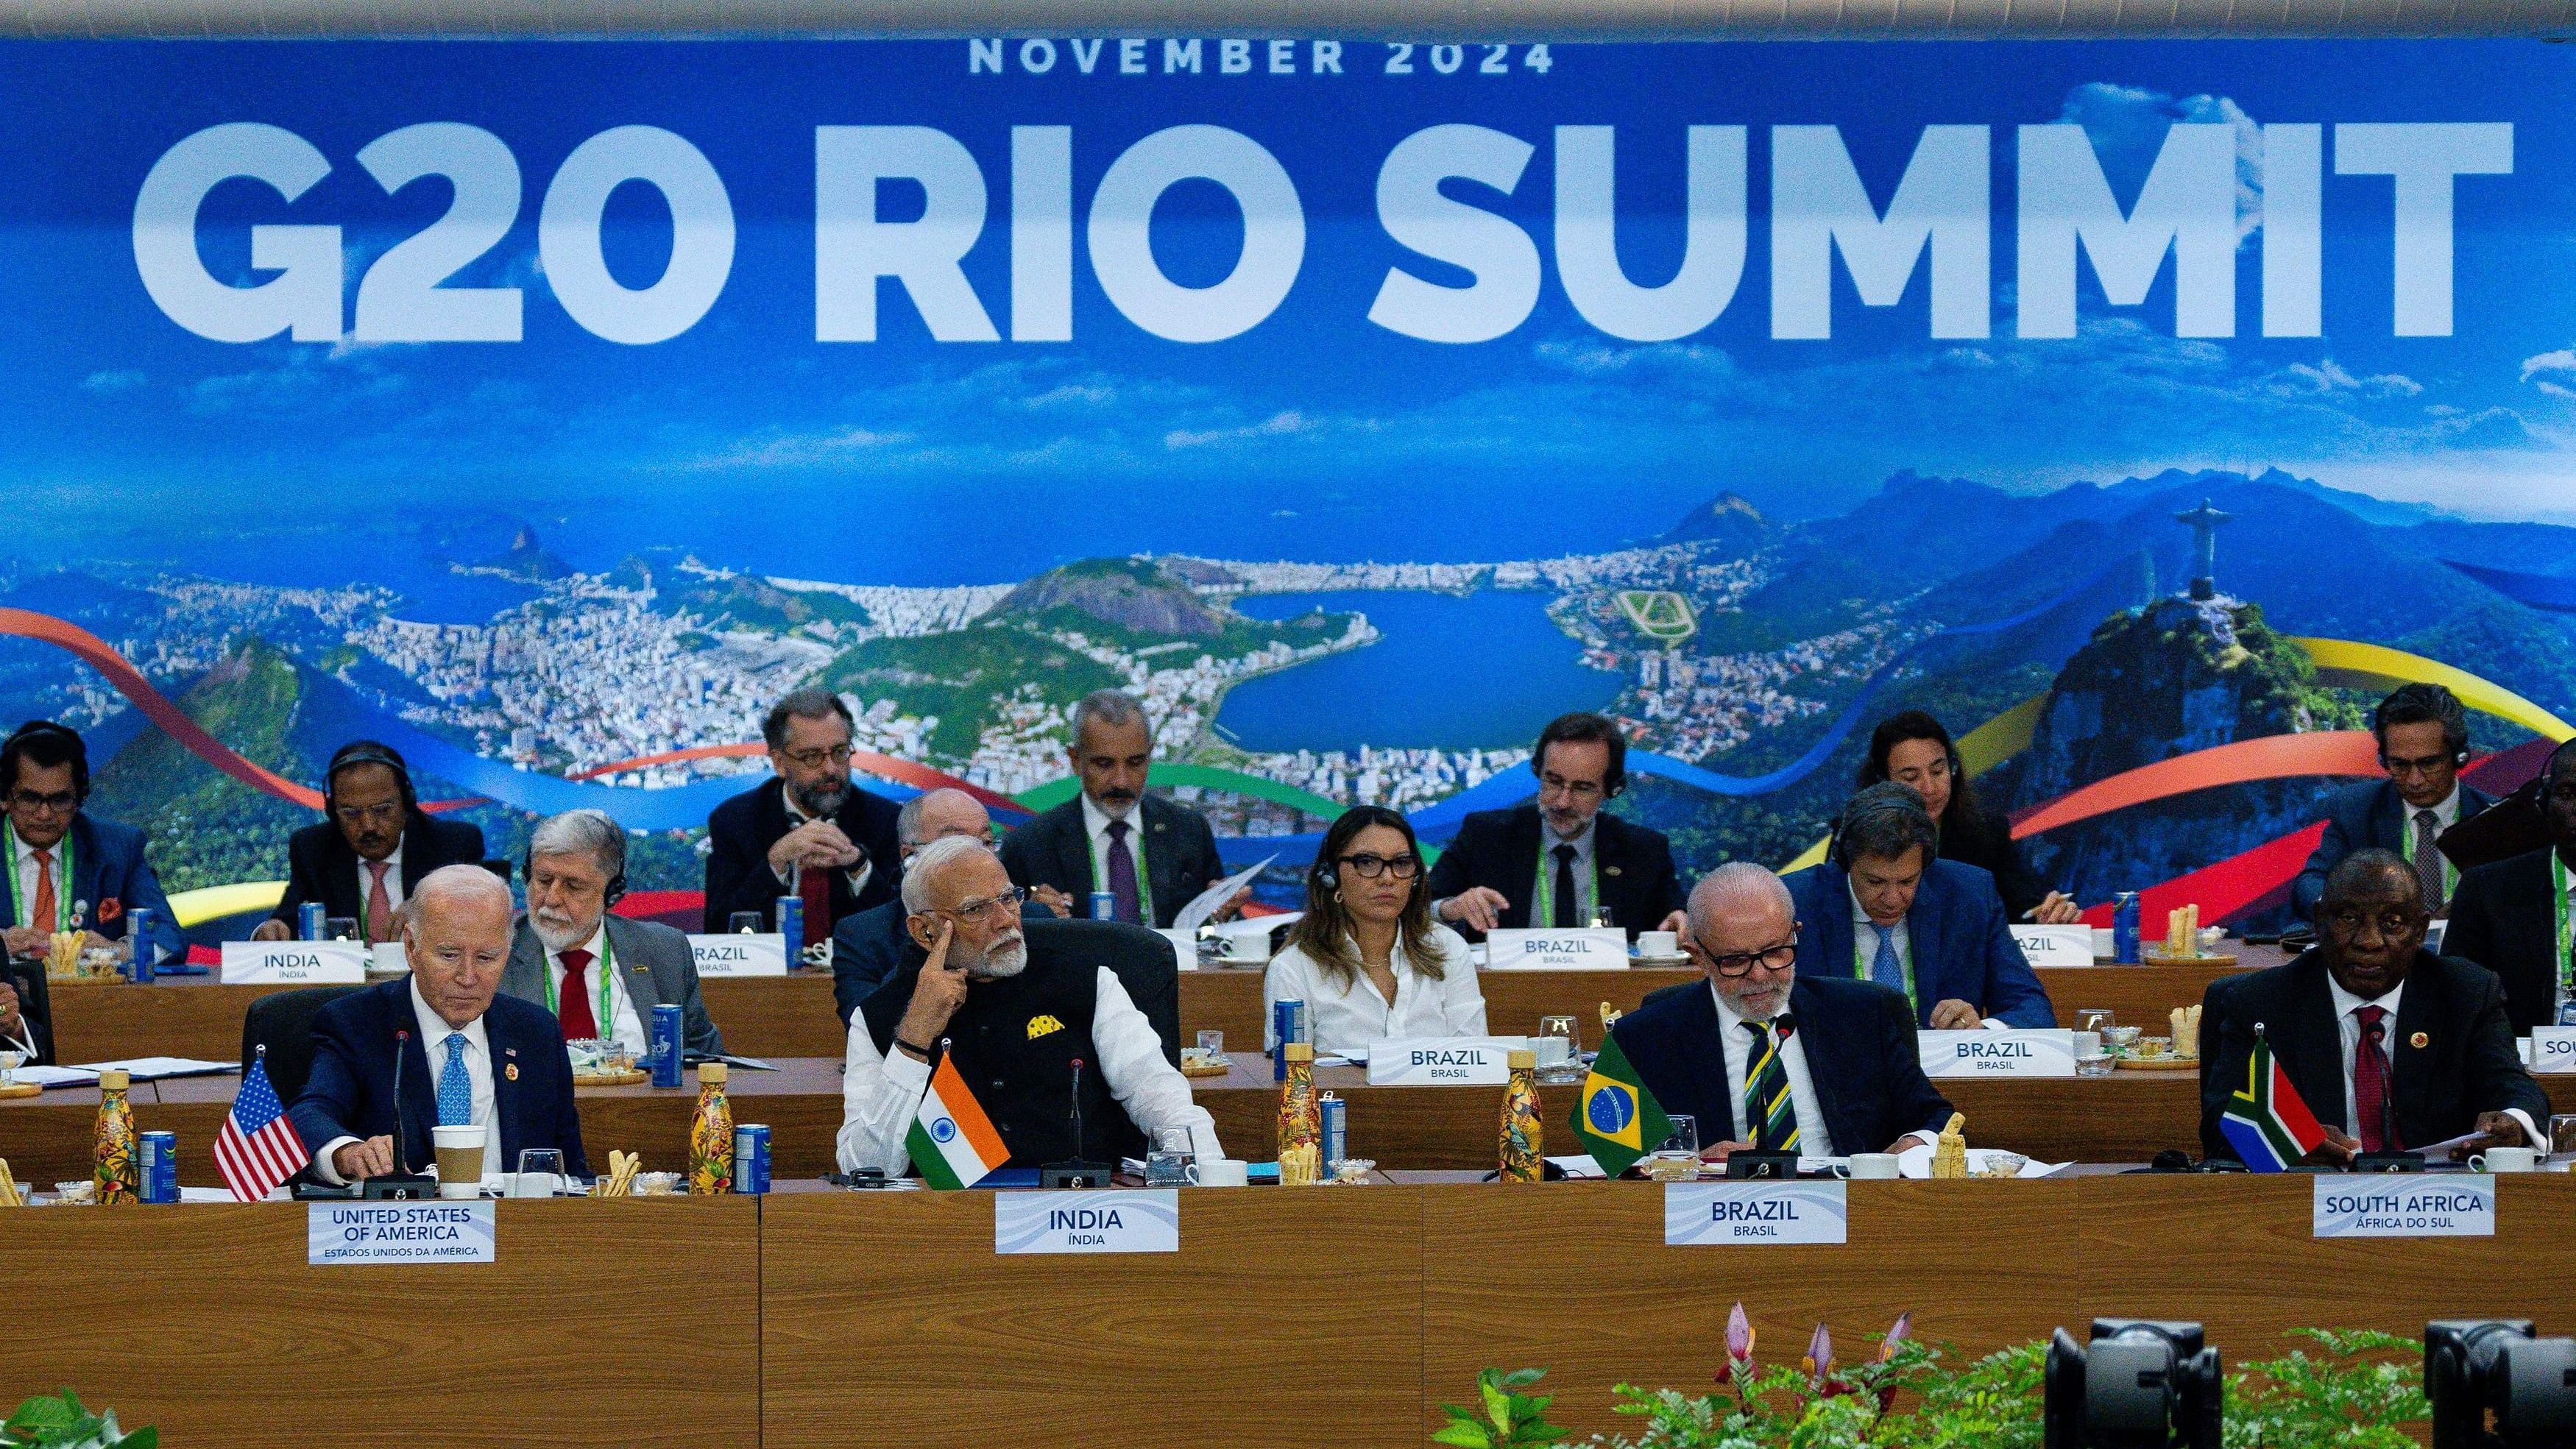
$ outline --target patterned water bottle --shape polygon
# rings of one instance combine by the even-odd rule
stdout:
[[[1514,1050],[1508,1053],[1509,1077],[1503,1100],[1500,1126],[1498,1179],[1505,1182],[1538,1182],[1543,1180],[1543,1140],[1535,1073],[1535,1052],[1530,1050]]]
[[[1278,1118],[1279,1136],[1278,1157],[1281,1186],[1317,1185],[1321,1180],[1321,1123],[1313,1082],[1313,1045],[1302,1042],[1283,1042],[1280,1049],[1286,1072]]]
[[[727,1194],[732,1188],[735,1134],[729,1103],[724,1089],[728,1076],[727,1063],[709,1061],[698,1068],[700,1092],[690,1135],[688,1190],[693,1195]]]
[[[95,1197],[100,1204],[140,1202],[140,1172],[134,1123],[127,1097],[131,1077],[125,1069],[109,1069],[99,1075],[101,1098],[96,1121],[94,1156]]]

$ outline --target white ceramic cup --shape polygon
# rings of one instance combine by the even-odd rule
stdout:
[[[1894,1153],[1860,1153],[1850,1155],[1844,1175],[1856,1180],[1892,1180],[1900,1177],[1899,1157]]]
[[[1680,954],[1678,933],[1666,931],[1641,931],[1637,938],[1637,953],[1644,957],[1669,957]]]
[[[481,1190],[481,1165],[488,1129],[480,1126],[434,1126],[434,1148],[440,1160],[439,1193],[442,1198],[469,1199],[479,1197]],[[465,1165],[464,1153],[472,1153],[470,1170]],[[446,1169],[452,1162],[458,1169],[452,1173]]]
[[[2473,1156],[2467,1161],[2471,1170],[2498,1174],[2532,1172],[2538,1169],[2538,1154],[2535,1148],[2524,1146],[2494,1147]]]
[[[1244,1160],[1228,1159],[1203,1160],[1195,1164],[1197,1173],[1196,1184],[1203,1187],[1244,1187],[1247,1183],[1248,1164]]]

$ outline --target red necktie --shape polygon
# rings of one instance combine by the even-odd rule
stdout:
[[[366,908],[365,936],[369,944],[380,944],[397,939],[400,933],[395,920],[395,913],[384,881],[391,863],[383,861],[367,861],[366,865],[372,876]]]
[[[586,973],[593,954],[580,948],[560,952],[565,975],[560,998],[559,1019],[563,1036],[566,1041],[598,1038],[601,1034],[586,986]]]
[[[809,865],[799,868],[799,894],[803,904],[803,940],[808,943],[830,939],[834,922],[831,915],[831,870]]]
[[[2388,1121],[2388,1063],[2383,1049],[2385,1010],[2376,1006],[2361,1006],[2354,1012],[2361,1025],[2361,1038],[2356,1050],[2353,1077],[2358,1120],[2357,1135],[2365,1152],[2378,1153],[2395,1148],[2393,1124]]]
[[[49,933],[56,930],[58,923],[58,902],[54,882],[50,870],[50,852],[39,848],[31,853],[39,871],[30,916],[24,924]]]

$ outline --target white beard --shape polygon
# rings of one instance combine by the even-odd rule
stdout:
[[[1024,937],[1015,936],[1006,942],[997,942],[988,948],[983,958],[965,968],[968,976],[979,979],[1002,979],[1019,975],[1028,964]]]
[[[531,912],[528,919],[534,932],[547,951],[555,953],[580,945],[598,929],[598,923],[594,921],[588,928],[576,928],[569,924],[549,925],[547,913]]]

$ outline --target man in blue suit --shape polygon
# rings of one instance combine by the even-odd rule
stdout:
[[[540,1005],[496,994],[512,948],[512,902],[508,886],[478,866],[446,866],[424,877],[401,911],[411,975],[334,1000],[315,1019],[312,1073],[288,1112],[313,1159],[313,1175],[331,1185],[426,1168],[433,1162],[432,1127],[467,1124],[485,1128],[484,1174],[513,1170],[523,1148],[560,1148],[568,1172],[587,1175],[568,1054],[556,1018]],[[396,1061],[400,1060],[401,1139],[396,1141]]]
[[[2312,919],[2333,867],[2355,851],[2376,848],[2397,852],[2416,872],[2428,912],[2445,917],[2460,874],[2435,847],[2437,837],[2452,826],[2473,818],[2495,803],[2493,798],[2458,780],[2458,772],[2470,759],[2465,709],[2445,686],[2408,684],[2391,693],[2374,711],[2373,728],[2387,780],[2344,786],[2327,799],[2325,833],[2295,881],[2294,898],[2299,916]]]
[[[1928,1146],[1953,1111],[1922,1072],[1913,1016],[1898,993],[1870,982],[1805,976],[1799,969],[1801,929],[1784,883],[1761,866],[1740,862],[1720,866],[1689,896],[1685,945],[1709,981],[1660,991],[1615,1024],[1612,1033],[1646,1086],[1668,1113],[1688,1113],[1698,1122],[1705,1157],[1721,1160],[1734,1150],[1794,1152],[1811,1157],[1902,1150],[1918,1138]]]
[[[166,956],[184,950],[184,940],[145,854],[145,835],[132,827],[89,817],[82,809],[92,781],[83,740],[74,730],[49,721],[30,721],[0,744],[0,851],[0,904],[8,954],[15,958],[42,958],[55,931],[83,930],[109,944],[126,940],[132,911],[141,908],[154,912],[154,942]]]
[[[1945,1030],[1974,1029],[1989,1021],[2016,1028],[2055,1027],[2055,1008],[2009,932],[2007,913],[1988,871],[1937,857],[1937,834],[1918,792],[1893,780],[1868,787],[1854,795],[1838,823],[1828,861],[1786,878],[1801,925],[1797,966],[1808,977],[1860,976],[1895,989],[1912,1001],[1918,1025]]]

